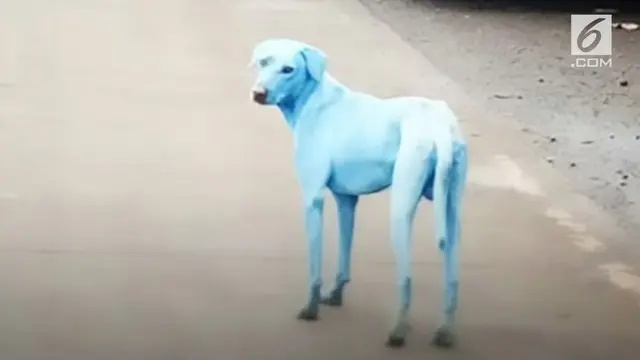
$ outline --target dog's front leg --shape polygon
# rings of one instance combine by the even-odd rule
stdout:
[[[352,241],[354,229],[355,215],[356,206],[359,198],[356,196],[333,193],[337,205],[339,228],[339,242],[338,269],[334,287],[328,295],[322,299],[322,303],[331,306],[340,307],[343,302],[343,294],[346,284],[350,281],[351,271],[351,259]]]
[[[323,250],[323,229],[324,195],[331,168],[329,159],[323,156],[325,152],[319,151],[313,145],[317,145],[312,138],[303,137],[304,133],[297,139],[296,160],[296,168],[302,190],[305,218],[305,229],[308,248],[308,301],[306,305],[298,314],[298,319],[309,321],[317,321],[321,297]]]
[[[323,249],[323,223],[324,201],[323,196],[317,196],[305,205],[305,220],[306,236],[308,244],[308,252],[309,276],[308,280],[309,292],[307,305],[299,312],[298,318],[302,320],[313,321],[317,320],[321,298]]]

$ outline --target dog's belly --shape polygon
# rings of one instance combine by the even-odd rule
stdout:
[[[375,193],[387,189],[391,184],[394,165],[394,161],[373,160],[371,161],[348,161],[334,165],[332,171],[328,184],[328,188],[335,193],[353,195],[363,195]]]
[[[376,161],[354,161],[341,163],[334,166],[328,182],[328,188],[335,193],[351,195],[364,195],[376,193],[384,190],[391,186],[395,161],[387,161],[380,160]],[[422,195],[431,202],[433,199],[433,189],[435,177],[435,172],[431,171],[422,189]],[[436,156],[432,154],[429,158],[428,162],[428,166],[435,169]]]

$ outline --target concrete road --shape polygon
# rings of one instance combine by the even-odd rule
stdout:
[[[246,359],[536,359],[636,359],[640,350],[640,280],[614,250],[616,229],[587,199],[566,191],[567,182],[538,161],[516,130],[500,125],[500,121],[377,20],[355,0],[153,0],[87,1],[1,0],[0,13],[0,295],[0,360]],[[442,303],[441,264],[431,233],[431,207],[422,205],[415,235],[415,304],[412,314],[414,330],[405,349],[393,351],[383,347],[395,302],[394,266],[388,243],[386,194],[363,199],[358,216],[353,280],[344,309],[324,309],[317,324],[299,323],[294,318],[305,297],[306,262],[298,191],[291,164],[291,138],[278,112],[250,104],[247,93],[253,76],[246,68],[252,45],[268,36],[291,36],[319,45],[329,54],[331,72],[350,86],[384,96],[411,94],[445,98],[460,113],[470,139],[472,166],[464,216],[459,348],[445,352],[428,346]],[[327,279],[331,279],[335,255],[335,210],[330,202],[327,211]]]

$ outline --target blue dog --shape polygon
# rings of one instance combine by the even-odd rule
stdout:
[[[255,46],[250,67],[258,67],[258,78],[252,90],[252,101],[262,105],[277,105],[293,132],[296,170],[302,188],[309,262],[309,301],[298,315],[299,319],[310,321],[318,319],[319,305],[342,306],[344,287],[350,280],[350,264],[355,211],[359,196],[376,193],[391,187],[390,214],[392,244],[396,260],[400,302],[396,318],[386,343],[390,347],[403,347],[409,327],[408,316],[412,294],[411,273],[411,247],[412,225],[418,203],[422,197],[434,202],[437,247],[444,253],[445,290],[443,323],[436,332],[433,342],[438,346],[451,347],[455,341],[454,322],[458,296],[458,247],[460,236],[460,212],[467,171],[467,147],[458,125],[457,118],[445,102],[417,97],[403,97],[383,99],[351,90],[338,82],[326,72],[326,57],[322,51],[305,43],[287,39],[269,39]],[[321,297],[321,289],[324,193],[327,188],[336,200],[339,218],[339,266],[334,287],[327,296]]]

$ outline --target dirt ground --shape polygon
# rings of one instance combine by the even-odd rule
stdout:
[[[540,155],[572,181],[575,190],[587,195],[619,221],[619,225],[632,234],[640,230],[640,32],[613,31],[613,68],[583,70],[570,67],[569,13],[591,13],[594,3],[540,2],[529,1],[413,0],[361,0],[375,16],[387,23],[394,31],[420,51],[440,70],[448,75],[479,101],[484,100],[487,106],[498,113],[511,115],[519,121],[530,142],[540,150]],[[613,20],[637,19],[636,15],[618,13]],[[622,80],[629,82],[625,88],[619,84]],[[465,56],[451,57],[451,53]]]

